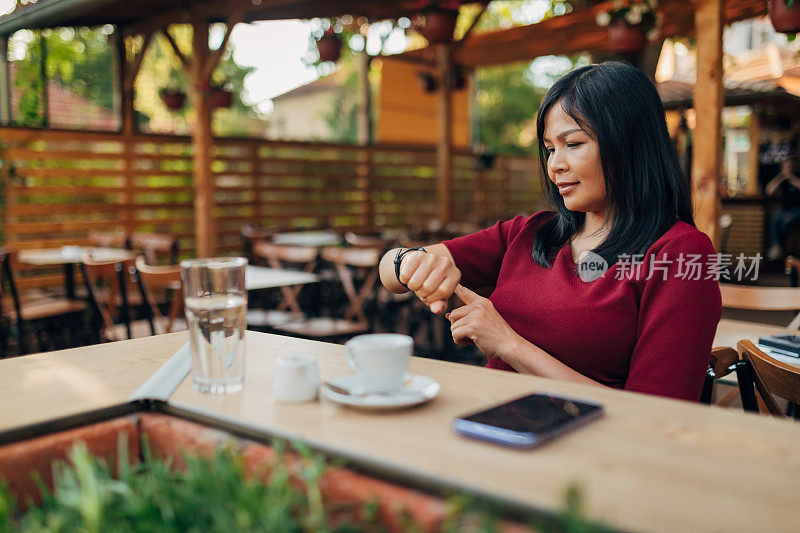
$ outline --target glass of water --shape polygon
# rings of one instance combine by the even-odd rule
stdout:
[[[181,262],[182,280],[186,315],[190,334],[193,385],[198,392],[233,393],[242,390],[244,382],[245,346],[244,338],[246,327],[247,293],[245,287],[245,274],[247,263],[246,258],[235,257],[188,260]]]

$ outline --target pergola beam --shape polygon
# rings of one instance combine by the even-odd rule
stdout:
[[[169,32],[169,26],[164,26],[161,31],[161,32],[167,41],[177,57],[180,61],[185,69],[191,69],[192,60],[186,57],[180,49],[176,42]]]

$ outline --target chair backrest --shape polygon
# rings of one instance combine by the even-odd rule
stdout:
[[[726,308],[769,311],[800,311],[800,288],[774,287],[761,287],[743,286],[724,283],[719,283],[722,299],[722,306]],[[787,327],[791,329],[800,329],[800,313],[798,313]]]
[[[269,229],[248,224],[243,224],[240,229],[243,251],[244,256],[247,258],[250,264],[256,264],[262,262],[254,254],[254,247],[256,243],[266,242],[268,238],[277,233],[277,229]]]
[[[153,234],[135,233],[130,236],[130,241],[132,248],[140,251],[145,257],[148,264],[152,265],[156,265],[161,261],[165,262],[170,265],[178,264],[179,246],[179,242],[177,238],[172,235],[166,234]]]
[[[150,326],[153,334],[166,333],[172,332],[177,318],[183,311],[183,296],[181,288],[181,269],[179,265],[158,266],[148,265],[143,255],[136,258],[136,276],[143,300],[150,312]],[[165,318],[158,305],[159,300],[168,302],[168,316]]]
[[[254,255],[265,258],[270,267],[275,268],[285,268],[286,264],[297,265],[302,265],[303,269],[309,271],[313,270],[314,265],[319,253],[317,247],[278,245],[265,242],[258,242],[254,244]]]
[[[321,255],[322,259],[331,263],[357,267],[376,267],[380,261],[382,254],[380,250],[375,248],[349,248],[327,247],[322,250]]]
[[[765,404],[772,415],[781,418],[785,416],[775,401],[773,395],[780,397],[796,404],[800,403],[800,368],[777,360],[766,354],[758,348],[749,340],[743,340],[738,343],[738,348],[742,358],[750,364],[755,384]]]
[[[131,272],[134,263],[133,259],[122,261],[102,262],[93,260],[90,254],[84,254],[81,266],[91,306],[101,319],[104,336],[110,340],[119,340],[114,327],[116,320],[126,325],[128,338],[132,338],[130,325],[131,319],[128,301],[131,290],[135,287]]]
[[[747,368],[743,368],[744,363],[735,349],[728,347],[718,347],[712,349],[705,380],[700,399],[700,403],[711,404],[714,384],[715,380],[723,377],[735,371],[737,375],[743,409],[747,411],[757,411],[757,404]]]
[[[383,249],[384,251],[387,246],[386,240],[382,236],[371,234],[357,234],[353,232],[347,232],[344,236],[345,243],[354,248],[368,248]]]

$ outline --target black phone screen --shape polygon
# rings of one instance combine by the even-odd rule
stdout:
[[[522,433],[537,433],[550,432],[570,423],[586,415],[593,414],[602,409],[600,405],[587,403],[543,394],[532,394],[489,409],[461,418],[468,421]]]

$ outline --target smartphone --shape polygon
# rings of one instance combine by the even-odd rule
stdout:
[[[531,394],[485,410],[457,418],[453,424],[454,432],[464,436],[516,448],[533,448],[559,435],[600,417],[603,413],[602,405],[598,403],[549,394]]]

